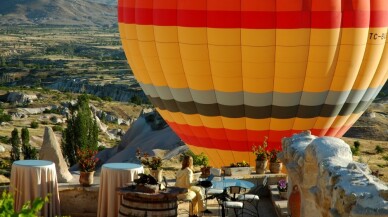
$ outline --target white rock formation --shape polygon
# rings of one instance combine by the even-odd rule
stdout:
[[[139,148],[144,152],[146,152],[152,155],[154,149],[172,150],[181,145],[182,145],[180,138],[173,132],[171,128],[167,127],[163,129],[159,130],[152,130],[150,124],[146,122],[144,117],[140,116],[131,126],[122,138],[122,139],[119,145],[113,148],[104,150],[98,154],[98,158],[104,163],[121,162],[134,162],[137,160],[136,155],[135,156],[137,148]]]
[[[1,145],[0,146],[0,153],[3,152],[5,152],[5,148]]]
[[[311,217],[313,212],[315,217],[362,217],[388,216],[388,187],[378,179],[372,175],[367,165],[359,163],[353,161],[350,146],[340,139],[331,137],[324,137],[318,138],[312,135],[309,131],[304,132],[282,140],[282,146],[283,150],[278,156],[286,166],[289,176],[289,192],[295,184],[299,187],[301,195],[301,217]]]
[[[38,99],[36,95],[28,95],[23,93],[17,92],[9,92],[7,95],[7,102],[14,103],[32,103],[34,99],[35,100]]]
[[[63,157],[61,149],[58,143],[54,133],[51,127],[46,127],[45,130],[43,142],[39,155],[40,159],[44,160],[48,160],[53,162],[55,163],[58,181],[60,183],[66,183],[70,182],[73,178]]]

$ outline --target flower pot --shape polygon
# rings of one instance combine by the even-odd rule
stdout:
[[[92,183],[93,185],[94,172],[96,171],[88,172],[82,172],[81,170],[80,174],[79,181],[82,186],[86,187],[91,186]]]
[[[201,170],[201,174],[202,172],[201,177],[202,178],[206,178],[210,175],[210,171],[211,167],[202,167]]]
[[[239,176],[250,175],[251,173],[251,168],[249,167],[226,167],[224,168],[225,174],[225,175],[230,176]]]
[[[282,163],[280,162],[272,162],[271,161],[270,166],[269,168],[271,173],[280,173],[282,169]]]
[[[150,175],[152,175],[160,184],[162,181],[163,173],[163,169],[155,169],[157,170],[150,169]]]
[[[287,192],[285,191],[279,191],[279,195],[281,199],[287,199]]]
[[[267,160],[261,161],[256,160],[256,173],[259,174],[264,174],[266,170],[268,163],[268,161]]]

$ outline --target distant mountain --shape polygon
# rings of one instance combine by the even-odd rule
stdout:
[[[0,25],[36,24],[58,25],[93,26],[115,25],[117,22],[117,10],[115,5],[111,5],[101,4],[102,1],[104,3],[113,2],[109,0],[92,0],[88,1],[84,0],[0,0]]]

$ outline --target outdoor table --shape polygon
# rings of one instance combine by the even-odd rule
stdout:
[[[49,203],[46,203],[42,209],[40,215],[47,217],[56,216],[60,216],[60,202],[58,188],[56,169],[54,163],[50,161],[40,160],[19,160],[12,163],[11,176],[10,191],[14,196],[14,206],[16,211],[19,212],[24,204],[28,201],[32,201],[38,197],[44,198],[50,194],[49,199]]]
[[[249,189],[253,188],[256,185],[248,181],[236,179],[223,179],[219,181],[212,181],[213,186],[212,187],[212,188],[220,190],[223,190],[228,187],[235,186],[243,187]],[[225,209],[223,204],[220,204],[221,208],[221,216],[225,217]]]
[[[212,185],[213,184],[212,188],[222,190],[228,187],[232,186],[236,186],[243,187],[249,189],[253,188],[256,185],[251,182],[243,180],[235,179],[222,179],[224,180],[216,181],[212,181]]]
[[[121,202],[121,197],[116,191],[118,187],[122,187],[129,182],[133,182],[137,175],[144,172],[143,166],[138,164],[130,163],[107,163],[102,166],[100,177],[100,185],[98,203],[98,210],[97,217],[117,217],[118,215],[119,206]]]

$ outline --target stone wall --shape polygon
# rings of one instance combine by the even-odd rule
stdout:
[[[289,178],[289,194],[291,194],[292,189],[295,185],[299,188],[301,197],[301,217],[367,217],[384,216],[388,217],[388,189],[387,184],[382,182],[372,175],[367,165],[353,161],[352,154],[349,145],[340,139],[332,137],[318,137],[311,135],[310,131],[306,131],[288,138],[282,139],[282,145],[283,151],[278,155],[287,168]]]
[[[91,187],[81,187],[78,183],[73,185],[64,185],[61,187],[59,189],[61,213],[62,216],[81,217],[93,217],[97,216],[98,203],[99,189],[99,185],[94,185]]]

